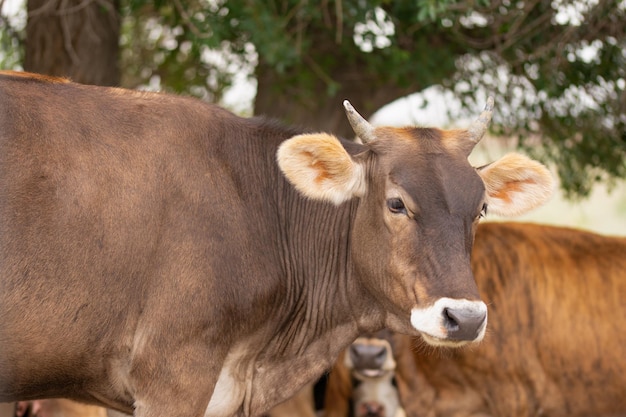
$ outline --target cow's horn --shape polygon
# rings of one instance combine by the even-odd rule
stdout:
[[[375,139],[374,132],[374,127],[357,112],[348,100],[344,100],[343,104],[345,109],[346,114],[349,122],[356,135],[365,143],[373,141]]]
[[[487,130],[492,117],[494,104],[494,98],[490,96],[487,100],[484,111],[480,115],[472,124],[467,130],[469,134],[469,139],[476,144],[480,141]]]

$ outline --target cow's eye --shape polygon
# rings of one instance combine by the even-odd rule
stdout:
[[[484,203],[482,206],[481,210],[478,216],[478,219],[485,217],[487,213],[487,203]]]
[[[407,214],[407,210],[403,202],[400,198],[392,198],[387,200],[387,204],[388,208],[392,213],[399,214]]]

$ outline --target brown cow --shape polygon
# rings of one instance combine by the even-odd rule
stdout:
[[[546,416],[566,416],[570,417],[626,415],[626,301],[626,239],[599,235],[572,229],[526,224],[487,223],[479,226],[474,244],[472,267],[483,298],[490,306],[490,329],[480,346],[451,351],[439,351],[423,346],[423,342],[403,335],[394,335],[394,348],[397,365],[396,376],[402,402],[408,417],[507,416],[517,417]],[[329,377],[325,417],[343,417],[350,394],[349,382],[341,375],[346,372],[343,363],[338,363]]]
[[[387,328],[424,337],[432,344],[458,346],[483,339],[488,312],[478,293],[469,264],[475,224],[486,208],[504,214],[523,212],[546,200],[552,192],[552,178],[544,166],[515,153],[477,171],[466,158],[484,133],[491,116],[493,101],[468,129],[448,131],[431,128],[373,128],[346,102],[347,117],[365,144],[357,144],[322,133],[309,133],[258,118],[246,119],[196,99],[75,84],[61,79],[4,73],[0,81],[0,402],[62,396],[144,416],[257,416],[330,368],[340,351],[362,332]]]
[[[371,335],[363,335],[356,339],[345,352],[343,363],[349,372],[354,385],[352,399],[353,417],[404,417],[405,413],[400,404],[398,391],[393,381],[395,375],[396,363],[393,357],[392,340],[392,334],[387,330],[383,330]]]
[[[348,348],[341,353],[328,378],[320,380],[315,386],[316,390],[325,390],[327,408],[313,403],[313,385],[307,386],[292,398],[271,410],[269,417],[306,417],[315,415],[316,407],[320,408],[319,415],[326,417],[405,417],[405,412],[401,406],[398,390],[394,382],[396,366],[394,354],[392,333],[387,328],[373,334],[360,335]]]

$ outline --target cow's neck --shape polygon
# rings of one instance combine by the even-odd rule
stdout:
[[[259,229],[271,234],[259,240],[264,246],[257,248],[267,254],[273,253],[274,264],[279,265],[281,273],[266,277],[268,286],[273,292],[271,318],[253,317],[255,325],[246,339],[239,339],[231,348],[216,389],[217,397],[223,392],[230,392],[231,407],[237,407],[239,415],[254,415],[266,411],[268,405],[285,400],[305,384],[317,378],[331,368],[340,351],[355,339],[362,330],[377,330],[384,323],[374,305],[359,286],[351,260],[350,247],[353,221],[359,202],[355,200],[339,206],[306,200],[289,184],[275,165],[270,172],[247,180],[253,181],[257,192],[265,189],[263,204],[256,210],[249,210],[253,225],[269,224],[266,216],[271,216],[271,223],[275,229]],[[269,166],[273,166],[275,152],[264,156]],[[264,148],[248,154],[263,157]],[[212,410],[206,415],[219,415],[219,410]],[[287,384],[284,375],[289,375]]]
[[[363,301],[364,294],[352,265],[351,252],[351,241],[352,227],[359,201],[355,199],[339,206],[317,203],[295,195],[289,204],[300,208],[290,211],[286,220],[282,223],[285,242],[282,254],[285,267],[287,292],[283,301],[288,308],[288,313],[285,317],[285,334],[289,339],[283,341],[293,347],[309,345],[311,341],[324,337],[333,327],[351,325],[356,333],[367,319],[368,314],[374,311],[371,303],[367,311],[358,303]]]
[[[281,224],[281,237],[283,246],[282,259],[285,273],[284,297],[278,300],[277,313],[281,320],[271,324],[272,328],[262,330],[264,336],[271,332],[271,337],[258,344],[261,348],[255,359],[255,367],[244,405],[244,414],[262,411],[263,404],[284,400],[301,386],[330,369],[340,351],[354,339],[364,327],[371,328],[382,326],[382,318],[374,317],[376,309],[370,303],[367,314],[362,306],[363,298],[359,291],[351,261],[350,250],[351,223],[359,201],[350,202],[339,207],[311,202],[293,194],[283,198],[281,205],[289,208]],[[291,374],[288,388],[284,383],[284,374]]]

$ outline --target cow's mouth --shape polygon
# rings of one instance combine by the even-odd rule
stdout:
[[[466,341],[452,340],[438,337],[434,336],[421,332],[420,334],[426,343],[432,346],[451,347],[460,347],[472,342]]]
[[[359,376],[365,379],[372,378],[378,378],[384,376],[387,372],[386,370],[382,369],[354,369],[355,376],[359,377]]]

